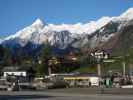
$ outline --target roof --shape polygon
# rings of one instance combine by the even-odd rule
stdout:
[[[76,72],[78,73],[60,73],[52,74],[52,76],[56,76],[54,75],[61,76],[65,76],[68,77],[66,76],[71,77],[86,77],[97,76],[97,74],[95,73],[80,73]]]
[[[21,71],[25,71],[19,68],[21,67],[17,66],[7,66],[3,68],[2,71],[3,72],[8,72]]]

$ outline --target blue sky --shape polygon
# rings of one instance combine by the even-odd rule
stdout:
[[[103,16],[117,16],[128,9],[128,8],[133,7],[133,0],[0,0],[0,35],[1,37],[6,36],[10,34],[12,34],[28,25],[32,24],[32,23],[36,18],[40,18],[41,19],[46,23],[60,24],[65,23],[71,23],[71,24],[80,22],[82,23],[86,23],[92,20],[96,20]]]

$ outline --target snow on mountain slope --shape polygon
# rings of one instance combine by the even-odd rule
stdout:
[[[39,19],[38,19],[31,25],[19,31],[15,34],[8,37],[3,40],[3,42],[5,41],[12,40],[16,38],[21,39],[18,41],[21,46],[25,46],[29,41],[34,43],[37,44],[41,44],[47,41],[48,41],[52,44],[51,45],[57,44],[60,45],[61,48],[67,47],[65,45],[71,42],[76,38],[78,38],[82,35],[90,34],[103,26],[109,22],[110,20],[110,18],[108,17],[104,17],[102,18],[97,21],[91,21],[90,23],[84,24],[79,23],[77,24],[65,24],[59,25],[49,24],[45,26],[44,26],[43,22]],[[69,37],[70,38],[68,42],[67,40],[66,42],[65,37]],[[64,31],[67,33],[71,33],[69,34],[65,34]],[[62,36],[64,37],[59,37]],[[67,31],[69,32],[66,32]],[[60,43],[57,43],[58,42]]]
[[[66,30],[72,33],[82,34],[83,33],[91,34],[93,32],[97,29],[98,29],[107,24],[111,19],[112,18],[107,17],[103,17],[97,21],[90,21],[90,22],[85,24],[81,23],[73,24],[64,24],[60,25],[48,24],[48,26],[45,26],[43,30],[44,32],[53,31],[57,31],[58,32]]]
[[[25,38],[29,39],[32,35],[34,32],[38,32],[37,33],[41,31],[44,25],[43,26],[43,22],[39,19],[37,19],[32,25],[25,28],[17,32],[17,33],[6,38],[4,39],[7,40],[17,38],[19,37],[21,39],[25,39]]]
[[[132,20],[133,18],[133,8],[129,8],[125,13],[121,14],[119,18],[122,20]]]
[[[67,46],[73,44],[71,43],[78,44],[74,42],[76,41],[80,41],[84,42],[84,44],[89,41],[86,36],[86,35],[90,35],[95,32],[95,31],[100,30],[101,33],[106,33],[103,27],[108,24],[112,22],[115,23],[119,23],[119,25],[113,27],[117,27],[120,29],[127,24],[131,20],[133,20],[133,8],[131,8],[119,16],[117,17],[103,17],[96,21],[91,21],[88,23],[82,24],[84,23],[70,24],[66,24],[56,25],[52,24],[44,25],[43,21],[42,21],[39,19],[38,19],[31,25],[17,32],[13,35],[11,35],[3,40],[2,41],[3,44],[4,42],[17,39],[19,43],[21,46],[25,46],[28,42],[31,42],[35,44],[41,44],[46,42],[47,41],[53,46],[58,46],[59,48],[63,48],[63,49],[67,47]],[[111,39],[112,33],[111,36],[105,37],[102,39],[107,41],[110,37]],[[93,36],[96,38],[93,40],[95,44],[95,40],[97,40],[97,36]]]
[[[10,36],[5,38],[2,42],[15,39],[17,38],[21,40],[19,41],[18,42],[22,45],[20,46],[24,46],[28,43],[26,42],[29,42],[33,35],[33,34],[37,34],[38,33],[42,30],[44,26],[43,22],[39,19],[37,19],[33,24],[17,32],[15,33],[17,34],[11,35]]]

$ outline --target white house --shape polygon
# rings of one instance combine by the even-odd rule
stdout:
[[[3,72],[3,76],[6,77],[9,75],[22,76],[26,77],[26,72],[24,71],[6,71],[8,72]]]

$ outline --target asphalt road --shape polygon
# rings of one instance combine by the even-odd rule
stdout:
[[[118,95],[102,94],[87,94],[89,95],[85,94],[69,93],[67,93],[63,92],[65,93],[58,92],[58,89],[56,93],[56,91],[26,91],[12,92],[0,91],[0,100],[133,100],[133,95]]]

